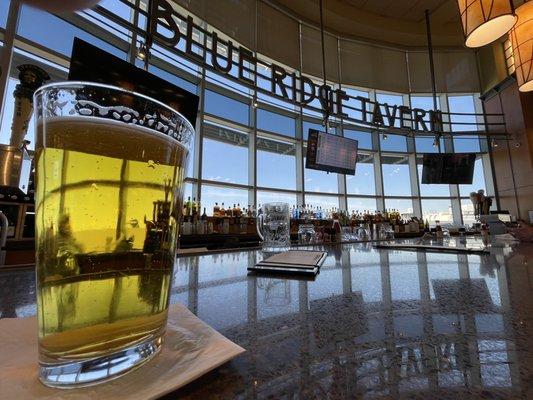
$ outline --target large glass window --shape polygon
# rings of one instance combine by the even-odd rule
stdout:
[[[434,153],[438,152],[438,148],[435,144],[435,138],[430,136],[423,136],[415,134],[415,141],[416,151],[419,153]],[[411,108],[413,109],[418,108],[426,111],[434,109],[433,98],[432,96],[424,96],[416,95],[411,97]],[[431,130],[429,114],[426,114],[423,118],[424,121],[428,130]],[[441,150],[444,151],[444,140],[442,137],[440,141]],[[440,109],[440,98],[437,97],[437,108]]]
[[[51,14],[34,8],[23,5],[21,9],[18,26],[17,33],[21,36],[41,45],[47,48],[52,49],[66,56],[70,56],[74,37],[78,37],[102,49],[123,59],[126,59],[126,52],[117,48],[79,28],[78,28]]]
[[[369,132],[355,130],[349,129],[344,129],[343,132],[344,136],[348,138],[354,139],[358,141],[358,149],[373,149],[372,138],[372,134]]]
[[[394,151],[403,152],[407,151],[407,142],[405,136],[388,134],[389,135],[380,135],[380,146],[383,151]],[[389,105],[388,110],[392,116],[394,106],[399,106],[403,105],[403,96],[399,95],[377,93],[376,98],[377,102]],[[387,118],[387,109],[384,104],[381,108],[381,112],[385,121]],[[394,122],[395,127],[400,127],[400,121],[397,117]],[[399,115],[398,110],[395,115]]]
[[[459,96],[448,96],[448,101],[450,113],[466,113],[475,114],[475,108],[474,97],[471,95],[463,95]],[[476,117],[472,115],[455,115],[453,114],[450,116],[452,131],[456,132],[473,131],[477,130]],[[454,152],[480,152],[480,145],[478,136],[458,136],[454,138]]]
[[[260,187],[265,187],[292,190],[296,190],[296,167],[295,144],[271,139],[263,137],[257,137],[257,185]]]
[[[343,87],[342,89],[347,93],[350,98],[346,103],[347,107],[343,107],[343,112],[347,114],[351,118],[353,118],[360,121],[363,120],[361,105],[361,102],[354,98],[358,97],[369,98],[369,93],[365,91]]]
[[[2,0],[4,1],[0,1],[0,27],[5,28],[7,23],[8,13],[10,5],[10,0]]]
[[[303,139],[307,141],[308,137],[309,129],[313,129],[322,132],[326,132],[326,128],[322,125],[318,123],[314,123],[306,120],[303,120],[302,125],[303,135]],[[331,129],[327,132],[331,133],[334,133],[332,129]]]
[[[330,210],[334,208],[339,208],[339,198],[336,196],[331,196],[311,195],[305,194],[305,204],[315,208],[320,208],[323,210]]]
[[[374,198],[349,197],[348,197],[347,201],[348,213],[353,211],[358,212],[363,212],[366,210],[373,212],[376,210],[376,199]]]
[[[193,83],[187,80],[170,73],[163,69],[157,67],[153,65],[149,65],[149,72],[153,73],[153,74],[158,76],[179,87],[192,93],[196,94],[197,90],[197,86]]]
[[[466,226],[472,226],[476,221],[477,223],[474,212],[474,207],[470,199],[461,199],[461,209],[462,213],[463,223]]]
[[[382,170],[383,176],[384,196],[411,196],[410,171],[408,160],[408,157],[404,156],[382,156]]]
[[[210,114],[214,115],[245,125],[249,125],[249,106],[246,104],[210,90],[205,90],[205,111]]]
[[[260,205],[267,203],[274,202],[283,202],[288,203],[291,207],[297,205],[297,198],[296,193],[279,192],[269,191],[257,191],[257,204]]]
[[[431,226],[436,225],[436,221],[440,221],[441,224],[453,223],[453,216],[451,206],[451,201],[448,199],[421,199],[422,212],[422,216],[425,221],[427,220]]]
[[[389,134],[385,133],[379,135],[380,139],[380,146],[382,151],[386,151],[405,152],[407,151],[407,143],[406,136],[393,134]]]
[[[305,197],[305,203],[326,209],[346,203],[349,210],[376,210],[378,206],[398,210],[408,217],[421,204],[423,216],[431,222],[438,219],[445,224],[451,217],[450,206],[452,202],[450,188],[455,189],[453,185],[422,185],[421,153],[437,153],[433,136],[414,135],[415,154],[409,154],[412,140],[394,130],[375,132],[350,120],[363,120],[362,112],[347,106],[362,106],[354,97],[374,98],[383,105],[380,109],[384,119],[392,118],[393,107],[408,104],[413,108],[428,110],[433,108],[432,96],[425,94],[407,96],[399,93],[377,93],[372,89],[342,87],[353,100],[347,100],[343,111],[349,115],[345,120],[332,116],[329,133],[342,135],[358,141],[359,154],[355,173],[339,180],[339,175],[305,168],[306,142],[310,128],[323,132],[321,105],[317,97],[308,105],[317,109],[295,105],[269,94],[261,94],[261,87],[270,93],[272,72],[268,63],[276,61],[259,56],[256,70],[261,76],[244,71],[247,77],[257,78],[258,92],[224,74],[207,70],[167,48],[154,44],[151,51],[150,72],[182,88],[203,97],[203,109],[198,112],[206,117],[199,124],[202,143],[201,160],[195,160],[190,152],[186,196],[191,195],[193,185],[201,184],[201,197],[210,215],[215,201],[228,207],[234,204],[247,205],[252,191],[256,190],[256,202],[284,201],[295,205],[298,197]],[[123,59],[127,58],[131,31],[120,22],[134,21],[134,12],[126,3],[115,0],[101,0],[99,5],[120,18],[110,21],[97,9],[87,10],[70,17],[61,17],[22,5],[16,34],[31,47],[24,50],[32,53],[32,42],[38,49],[41,57],[40,64],[50,67],[50,73],[56,80],[66,74],[46,53],[66,58],[70,56],[73,38],[77,36]],[[482,152],[479,136],[453,136],[453,132],[476,131],[478,126],[477,117],[465,114],[476,113],[476,94],[439,95],[437,108],[448,108],[454,115],[450,116],[454,152]],[[468,197],[470,192],[486,188],[481,154],[476,162],[474,181],[471,185],[459,185],[461,207],[465,223],[473,222],[473,211]],[[6,88],[5,105],[0,123],[0,143],[8,143],[14,107],[12,94],[18,81],[10,77]],[[0,0],[0,28],[5,27],[10,1]],[[284,65],[288,74],[284,81],[292,98],[292,73],[301,74]],[[192,169],[194,161],[201,166],[199,174],[205,182],[195,182]],[[139,15],[137,27],[146,27],[146,15]],[[229,75],[238,78],[239,67],[233,63]],[[32,119],[27,138],[31,140],[30,149],[34,146]],[[251,109],[251,100],[254,93],[259,101],[257,110]],[[411,170],[408,159],[417,156],[417,169]],[[418,182],[420,198],[415,198],[411,186]],[[199,44],[204,40],[202,32],[192,33]],[[207,88],[197,86],[200,78],[206,76]],[[381,168],[374,170],[375,156],[382,161]],[[28,55],[16,50],[15,58],[22,60]],[[319,77],[309,76],[319,87],[322,83]],[[180,40],[177,48],[185,51],[185,41]],[[193,51],[209,56],[198,45]],[[393,126],[399,127],[398,109]],[[345,193],[339,193],[344,185],[338,185],[344,180],[346,184]],[[375,105],[367,103],[367,111],[371,112]],[[429,113],[423,118],[429,128]],[[170,34],[161,24],[160,32]],[[137,66],[142,67],[141,60],[135,60]],[[13,78],[17,72],[13,68],[10,73]],[[250,140],[256,141],[254,146],[249,146]],[[219,51],[223,52],[225,45],[220,45]],[[255,154],[250,154],[250,148],[255,148]],[[381,180],[383,187],[375,187]],[[444,151],[444,138],[440,148]],[[139,46],[141,38],[133,46]],[[330,83],[334,89],[340,86]]]
[[[450,192],[449,185],[445,184],[422,184],[422,174],[423,170],[422,159],[418,159],[419,164],[417,164],[420,193],[421,196],[436,197],[450,197]]]
[[[262,130],[278,133],[284,135],[294,137],[295,135],[295,119],[290,117],[269,111],[260,108],[257,111],[257,129]]]
[[[396,210],[405,217],[409,217],[414,216],[413,209],[413,204],[411,199],[385,198],[385,208],[388,210]]]
[[[312,169],[304,168],[304,187],[306,191],[316,192],[331,193],[338,194],[338,174],[334,173],[330,173],[323,171]],[[307,151],[307,148],[304,146],[304,155]],[[304,166],[307,159],[304,156]]]
[[[210,185],[203,184],[201,188],[201,208],[205,207],[207,215],[212,216],[215,203],[218,203],[219,206],[223,204],[224,208],[232,207],[235,205],[240,204],[241,208],[249,204],[248,199],[248,191],[246,190],[229,187]]]
[[[375,187],[374,164],[374,158],[372,154],[368,155],[364,154],[358,154],[355,175],[346,175],[346,188],[348,194],[363,195],[374,195],[376,192]]]
[[[478,157],[475,162],[474,172],[472,184],[468,185],[459,185],[459,189],[461,197],[468,197],[471,192],[476,192],[482,189],[486,191],[485,179],[483,167],[483,161],[481,157]]]
[[[249,138],[247,133],[242,132],[211,124],[204,124],[203,152],[202,165],[202,179],[220,182],[243,184],[248,184],[248,150]]]

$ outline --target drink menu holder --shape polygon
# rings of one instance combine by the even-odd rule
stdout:
[[[65,389],[48,388],[38,381],[37,338],[37,317],[25,318],[12,318],[0,319],[0,342],[2,346],[0,353],[0,398],[11,399],[73,399],[77,400],[108,399],[156,399],[187,384],[246,351],[200,320],[183,305],[177,304],[170,306],[167,327],[161,352],[145,364],[134,370],[111,381],[88,387]]]
[[[262,273],[295,274],[314,276],[318,274],[319,270],[327,256],[327,252],[321,251],[297,250],[290,250],[281,253],[275,254],[259,262],[253,266],[248,268],[247,270]]]

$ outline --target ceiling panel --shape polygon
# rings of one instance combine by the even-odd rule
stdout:
[[[450,0],[341,0],[344,2],[352,6],[365,11],[371,12],[384,17],[395,18],[410,21],[419,21],[424,19],[424,13],[427,8],[431,13]]]

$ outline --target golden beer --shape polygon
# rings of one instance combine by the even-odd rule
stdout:
[[[52,116],[37,121],[36,174],[37,290],[41,379],[46,384],[55,386],[82,385],[105,379],[100,364],[92,375],[77,382],[69,382],[56,367],[65,363],[108,358],[113,354],[123,357],[132,346],[135,350],[131,364],[141,364],[143,354],[154,354],[159,350],[166,323],[171,279],[178,236],[177,211],[181,210],[182,186],[188,151],[178,140],[146,127],[92,116]],[[60,375],[58,384],[53,383]]]

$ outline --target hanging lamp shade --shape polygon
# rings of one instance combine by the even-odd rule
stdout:
[[[458,2],[465,39],[465,43],[467,47],[474,48],[480,47],[490,43],[502,36],[512,28],[516,21],[516,16],[512,4],[510,0],[458,0]]]
[[[521,92],[533,91],[533,1],[530,1],[517,8],[516,13],[518,17],[518,21],[509,33],[514,56],[516,76],[519,88]]]

